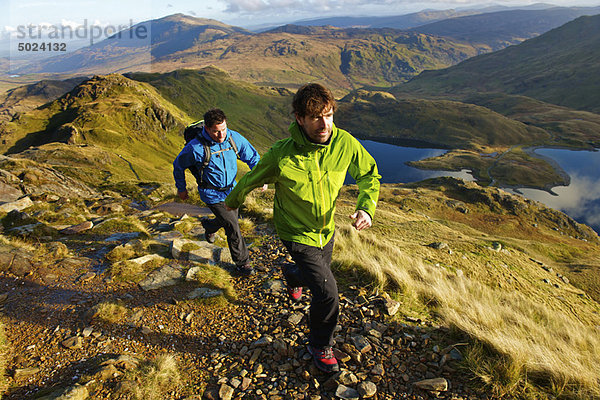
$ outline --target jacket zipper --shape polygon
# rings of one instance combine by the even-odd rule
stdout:
[[[317,169],[318,180],[321,198],[321,212],[323,216],[323,225],[319,232],[319,239],[320,247],[323,248],[323,240],[322,233],[326,226],[326,217],[324,211],[325,207],[324,188],[323,190],[322,176],[320,167],[319,162],[319,157],[320,150],[315,153],[315,162]]]

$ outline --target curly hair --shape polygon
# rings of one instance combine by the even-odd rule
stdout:
[[[225,114],[222,110],[217,108],[214,108],[209,110],[205,113],[203,117],[205,126],[210,127],[220,124],[226,120],[226,118]]]
[[[317,116],[330,109],[335,112],[336,106],[335,99],[331,91],[320,84],[316,83],[309,83],[302,86],[296,93],[292,102],[293,112],[297,117],[312,116]]]

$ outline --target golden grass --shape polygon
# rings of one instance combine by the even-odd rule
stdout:
[[[271,189],[263,192],[260,189],[256,189],[247,196],[243,206],[242,214],[251,216],[262,221],[270,222],[273,218],[273,206],[274,190]]]
[[[222,290],[226,299],[230,301],[237,299],[237,294],[233,285],[231,275],[226,270],[219,266],[207,264],[201,264],[199,272],[195,274],[195,279],[201,286],[214,288]]]
[[[496,391],[515,395],[532,380],[540,383],[545,390],[553,390],[555,395],[568,393],[582,399],[600,395],[600,379],[598,373],[600,362],[600,333],[594,325],[582,323],[576,312],[570,312],[570,306],[560,307],[559,303],[546,301],[534,291],[523,294],[516,290],[508,290],[484,284],[465,273],[457,273],[456,269],[424,262],[403,252],[390,236],[379,235],[369,232],[358,233],[346,225],[337,229],[336,241],[335,262],[342,271],[359,269],[381,287],[398,291],[405,306],[414,307],[420,303],[433,310],[446,324],[457,328],[494,351],[496,363],[487,368],[472,369],[477,374]],[[483,269],[487,267],[484,260],[479,267]],[[500,361],[505,364],[503,368],[498,367]],[[549,290],[545,296],[552,296]]]
[[[129,310],[120,303],[108,302],[104,302],[99,304],[95,307],[94,318],[98,318],[111,323],[116,323],[126,318],[129,314]]]
[[[6,377],[6,369],[8,353],[8,346],[4,328],[5,327],[0,323],[0,398],[8,388],[8,381]]]
[[[146,236],[149,236],[147,230],[142,221],[134,217],[130,216],[122,217],[117,216],[106,220],[95,226],[90,231],[95,234],[112,234],[118,232],[139,232]]]
[[[156,255],[145,262],[129,260],[120,261],[116,262],[110,266],[110,271],[111,275],[116,281],[127,282],[140,282],[149,272],[162,266],[168,262],[168,259]]]
[[[0,234],[0,244],[5,245],[24,250],[30,252],[35,253],[40,247],[32,244],[25,240],[15,237],[10,237]]]
[[[127,379],[135,384],[128,389],[130,398],[142,400],[161,400],[167,397],[167,393],[173,389],[179,383],[181,379],[175,358],[171,355],[159,355],[156,359],[147,361],[140,363],[139,367],[127,374]]]

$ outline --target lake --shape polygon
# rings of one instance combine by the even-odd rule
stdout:
[[[375,159],[377,163],[379,171],[382,176],[381,183],[404,183],[415,182],[434,177],[443,176],[451,176],[472,181],[473,179],[472,175],[466,170],[459,172],[422,170],[408,166],[405,162],[419,160],[444,154],[447,150],[424,148],[418,148],[406,147],[366,140],[359,140],[365,148]],[[349,176],[345,183],[354,182]]]
[[[541,202],[550,207],[564,212],[579,222],[584,223],[592,227],[596,232],[600,232],[600,151],[578,151],[558,149],[538,149],[534,152],[541,156],[550,158],[557,162],[565,172],[569,174],[571,181],[568,186],[557,186],[552,189],[556,196],[542,190],[521,188],[519,192],[525,197]],[[472,175],[466,169],[460,172],[420,170],[406,165],[406,161],[414,161],[443,154],[447,150],[404,147],[367,140],[360,140],[362,144],[377,161],[379,171],[382,176],[382,183],[405,183],[414,182],[433,177],[444,176],[451,176],[473,181]],[[346,183],[353,182],[352,178],[348,178]]]
[[[554,196],[545,191],[530,189],[518,189],[524,196],[541,202],[552,208],[563,211],[574,219],[591,227],[600,234],[600,151],[579,151],[556,149],[536,149],[535,153],[555,160],[570,177],[571,183],[567,186],[557,186],[551,190],[558,195]]]

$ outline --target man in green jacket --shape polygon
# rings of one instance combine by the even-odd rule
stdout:
[[[294,96],[293,105],[295,120],[289,127],[291,137],[275,143],[254,168],[242,178],[225,200],[225,205],[231,209],[239,208],[250,191],[266,183],[275,184],[274,221],[278,233],[296,265],[286,267],[283,272],[287,282],[289,296],[295,301],[299,301],[302,295],[302,287],[307,285],[312,295],[310,310],[310,332],[308,348],[317,367],[326,372],[339,371],[339,365],[332,352],[333,336],[339,314],[339,299],[336,281],[330,268],[333,247],[335,203],[348,171],[356,181],[359,189],[356,210],[350,217],[353,221],[352,225],[358,230],[370,228],[379,193],[380,179],[375,161],[359,142],[347,132],[337,128],[332,120],[336,105],[332,92],[321,85],[312,83],[302,86]]]

